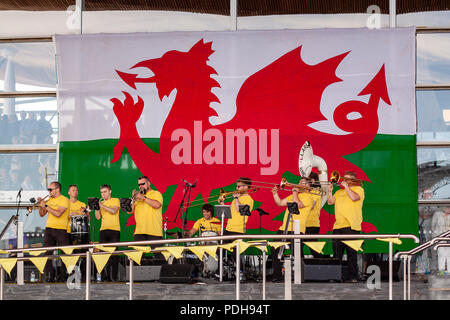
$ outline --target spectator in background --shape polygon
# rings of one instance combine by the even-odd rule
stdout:
[[[432,234],[431,233],[431,224],[433,213],[434,210],[429,206],[423,206],[419,211],[419,229],[421,232],[421,234],[423,242],[425,242],[431,239]],[[422,195],[422,199],[424,200],[428,200],[433,198],[433,191],[428,188],[423,191]]]
[[[52,129],[50,122],[45,119],[45,112],[43,111],[41,112],[40,113],[40,117],[38,121],[37,132],[37,141],[35,141],[39,144],[48,143],[53,143],[48,141],[52,140],[51,139]]]
[[[36,189],[33,184],[32,181],[31,177],[28,175],[27,174],[24,178],[23,183],[22,181],[21,188],[24,190],[34,190]]]
[[[9,189],[10,190],[16,190],[20,189],[21,182],[18,170],[10,170],[9,177],[10,182]]]
[[[442,210],[436,211],[433,216],[432,220],[432,224],[433,236],[435,237],[445,232],[450,230],[450,207],[447,207]],[[437,251],[438,259],[438,269],[440,275],[445,274],[450,274],[450,247],[439,247]]]
[[[8,115],[2,115],[0,118],[0,144],[7,144],[11,143],[11,139],[9,131]]]
[[[9,140],[9,143],[12,143],[14,137],[18,137],[19,135],[19,122],[18,122],[16,114],[13,114],[8,117],[8,128],[9,132],[8,136]]]

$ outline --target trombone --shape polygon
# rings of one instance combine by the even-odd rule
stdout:
[[[38,209],[40,203],[46,199],[50,195],[46,195],[45,197],[38,201],[34,198],[30,198],[29,201],[34,205],[30,206],[27,206],[26,209],[28,213],[31,213],[33,210]]]
[[[330,176],[330,181],[327,183],[332,184],[339,184],[343,181],[349,181],[352,183],[358,184],[359,186],[363,186],[364,182],[364,180],[353,178],[345,178],[341,177],[340,173],[336,170],[333,170]]]

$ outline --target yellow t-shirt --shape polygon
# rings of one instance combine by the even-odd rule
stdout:
[[[101,220],[102,218],[100,231],[105,230],[111,230],[120,231],[120,221],[119,217],[120,204],[120,200],[117,198],[111,198],[103,202],[103,205],[108,207],[110,208],[114,207],[118,207],[119,209],[116,213],[117,214],[112,214],[104,209],[100,207]]]
[[[213,231],[220,235],[221,227],[220,220],[214,217],[213,216],[210,220],[206,220],[205,218],[198,219],[193,226],[193,229],[196,229],[200,234],[205,231]],[[214,222],[216,223],[211,223]]]
[[[312,208],[310,213],[306,221],[306,227],[320,227],[320,221],[321,201],[321,196],[319,195],[311,194],[313,202],[315,201],[314,207]]]
[[[299,193],[298,196],[300,200],[305,206],[304,208],[299,208],[299,214],[292,214],[290,223],[289,221],[288,231],[293,231],[295,227],[295,222],[291,222],[296,220],[300,221],[300,232],[304,234],[306,226],[306,222],[310,214],[313,202],[312,196],[307,193]],[[290,210],[286,209],[282,225],[279,230],[284,231],[286,226],[287,220]],[[286,198],[288,202],[294,202],[292,194]]]
[[[81,212],[81,208],[86,208],[86,204],[78,200],[74,203],[71,202],[69,198],[69,220],[67,228],[67,232],[70,233],[71,233],[71,219],[70,215],[79,215],[84,214]]]
[[[48,207],[55,210],[61,207],[67,208],[61,216],[57,217],[50,213],[47,213],[48,215],[46,227],[49,228],[67,230],[68,221],[69,221],[68,215],[69,211],[69,199],[62,195],[57,198],[50,198],[46,203]]]
[[[348,195],[345,189],[341,189],[337,191],[334,195],[336,199],[335,204],[335,218],[336,220],[333,229],[339,229],[349,227],[356,231],[361,231],[362,215],[362,208],[365,194],[363,188],[359,186],[353,186],[349,188],[360,196],[360,200],[356,201],[352,201]]]
[[[149,190],[144,196],[150,199],[155,200],[161,203],[161,206],[158,210],[152,207],[143,201],[135,201],[135,209],[134,211],[136,224],[135,234],[144,234],[156,236],[163,236],[162,227],[162,212],[163,196],[159,191],[155,190]]]
[[[240,212],[235,209],[235,200],[233,200],[230,206],[232,218],[228,220],[226,230],[230,232],[233,232],[244,233],[244,220],[243,216],[241,216]],[[249,195],[244,195],[239,197],[239,201],[240,205],[249,205],[250,207],[250,213],[253,209],[254,201]],[[247,223],[248,217],[249,216],[245,216],[245,224]]]

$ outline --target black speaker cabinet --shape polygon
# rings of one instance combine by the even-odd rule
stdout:
[[[155,281],[159,280],[161,271],[161,265],[150,265],[138,266],[134,265],[133,268],[133,281]],[[129,266],[126,266],[126,281],[129,281]]]
[[[160,279],[159,279],[161,283],[189,283],[193,279],[194,265],[190,264],[166,264],[161,266]]]
[[[337,281],[341,281],[343,277],[343,266],[340,264],[338,259],[326,258],[317,258],[313,259],[302,259],[302,281],[331,281],[329,280]]]

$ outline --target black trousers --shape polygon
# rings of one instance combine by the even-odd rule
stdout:
[[[320,227],[306,227],[305,232],[306,235],[313,234],[319,234],[320,230]],[[310,251],[314,258],[320,258],[321,256],[321,254],[311,249],[310,250]],[[309,239],[306,241],[318,241],[318,239]],[[303,255],[302,256],[303,258]]]
[[[135,234],[134,237],[134,241],[145,241],[158,240],[162,240],[162,238],[163,237],[159,236],[144,234]],[[165,260],[163,255],[160,253],[155,253],[154,258],[157,259]],[[147,261],[149,261],[148,259]]]
[[[102,278],[111,281],[117,281],[118,277],[118,272],[119,256],[113,254],[110,259],[102,271]],[[101,230],[99,234],[99,243],[112,243],[120,241],[120,231],[112,230]]]
[[[347,259],[349,268],[350,278],[353,279],[358,279],[359,273],[358,274],[357,255],[357,251],[348,246],[344,244],[341,240],[333,239],[333,249],[334,255],[342,264],[342,259],[345,250],[347,253]],[[333,230],[333,234],[339,235],[352,234],[360,234],[360,231],[353,230],[349,227],[343,228]]]
[[[70,245],[70,240],[67,231],[62,229],[46,228],[44,232],[44,247],[59,246],[63,246]],[[52,260],[47,260],[44,270],[44,279],[47,281],[56,281],[58,277],[59,279],[64,280],[67,278],[67,272],[64,264],[62,264],[61,271],[59,275],[56,274],[55,269],[52,264]],[[53,253],[51,250],[46,253],[48,255],[52,255]]]
[[[235,267],[236,263],[236,250],[235,250],[229,254],[232,262]],[[224,230],[223,233],[224,236],[231,235],[242,235],[243,233],[227,231],[228,230]],[[226,250],[224,255],[223,256],[223,262],[224,260],[224,263],[227,258],[228,250]],[[223,244],[231,243],[236,240],[225,240],[224,239]],[[245,264],[241,263],[241,270],[244,271],[245,266],[243,265]],[[241,259],[240,261],[242,261],[242,256]]]

